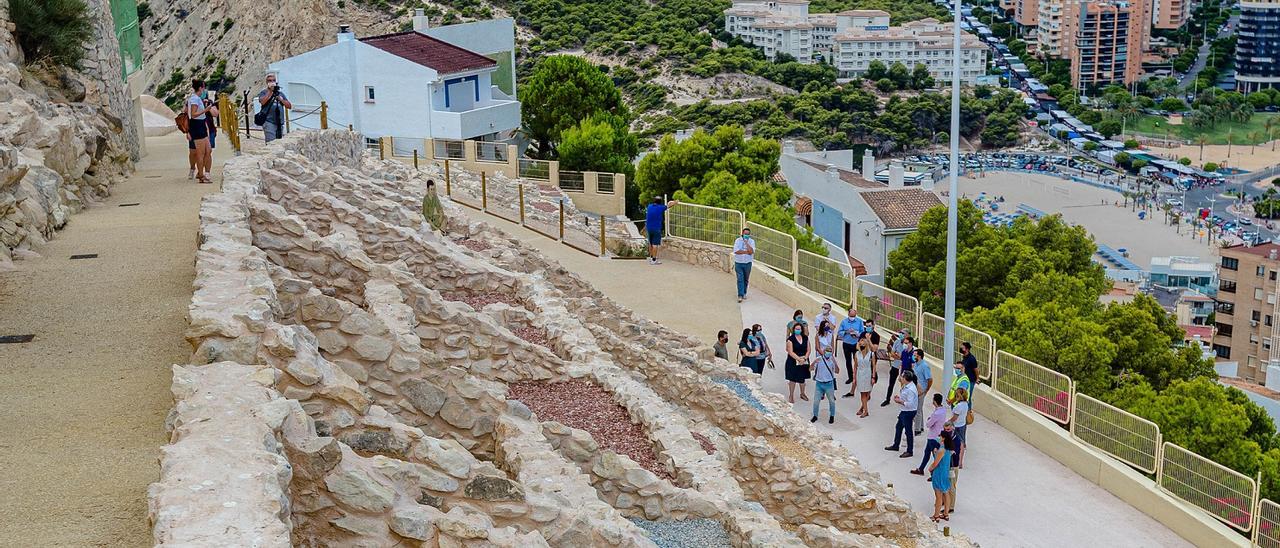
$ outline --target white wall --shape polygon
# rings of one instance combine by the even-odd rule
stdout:
[[[431,137],[430,86],[437,76],[434,70],[391,54],[369,45],[358,43],[356,49],[359,80],[356,84],[357,106],[360,112],[361,132],[369,137],[391,136],[404,137]],[[376,100],[371,103],[363,102],[364,86],[375,87]]]
[[[850,254],[865,265],[869,274],[883,274],[884,265],[885,245],[880,223],[872,210],[858,194],[858,189],[842,181],[829,181],[827,174],[804,163],[794,156],[784,154],[780,158],[780,165],[789,186],[796,193],[811,197],[841,212],[850,225]],[[852,151],[829,151],[827,161],[834,165],[847,167],[853,162]],[[805,157],[813,158],[812,154],[806,153]],[[847,152],[847,158],[839,154]],[[823,161],[815,157],[813,161]]]
[[[277,73],[277,80],[287,94],[291,82],[304,83],[316,89],[327,104],[329,119],[342,124],[353,124],[360,127],[353,104],[352,79],[358,77],[358,66],[356,71],[347,70],[350,64],[350,48],[354,50],[355,42],[340,42],[270,64],[268,71]],[[299,120],[297,127],[319,128],[319,115],[315,114]],[[304,105],[295,103],[294,120],[303,115],[303,108],[309,110],[320,105]],[[251,93],[255,98],[260,89],[253,89]]]

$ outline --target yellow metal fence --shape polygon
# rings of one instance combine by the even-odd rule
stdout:
[[[797,247],[795,238],[788,234],[748,221],[746,226],[751,229],[752,235],[756,245],[755,254],[755,259],[781,273],[789,275],[794,274]]]
[[[995,353],[995,344],[993,339],[989,334],[969,327],[957,322],[954,326],[955,332],[955,354],[952,358],[952,363],[961,359],[960,349],[963,342],[969,342],[971,346],[971,351],[979,366],[979,380],[990,380],[992,373],[992,357]],[[944,351],[945,318],[926,312],[922,314],[922,320],[918,346],[925,351],[926,355],[931,355],[941,357]]]
[[[1069,424],[1074,387],[1072,379],[1063,374],[1004,351],[998,351],[997,356],[996,374],[993,386],[996,391],[1032,408],[1039,413],[1063,425]]]
[[[912,335],[918,336],[921,332],[921,307],[919,301],[913,297],[863,279],[857,279],[855,283],[857,300],[856,308],[863,318],[875,321],[878,326],[894,332],[908,329]]]
[[[1137,469],[1147,473],[1155,473],[1159,464],[1162,438],[1158,425],[1084,394],[1075,394],[1074,412],[1071,422],[1071,432],[1076,438],[1105,452]]]
[[[667,231],[671,236],[712,243],[731,247],[740,233],[745,221],[743,214],[735,210],[692,204],[680,203],[666,211]]]
[[[1163,446],[1163,457],[1157,476],[1157,485],[1187,502],[1200,508],[1229,526],[1245,532],[1250,531],[1257,498],[1257,484],[1253,479],[1194,453],[1175,444],[1166,442]]]
[[[797,255],[795,279],[799,285],[816,293],[831,299],[843,307],[848,306],[852,299],[850,291],[852,280],[852,273],[848,269],[848,263],[828,258],[803,250],[797,250]]]

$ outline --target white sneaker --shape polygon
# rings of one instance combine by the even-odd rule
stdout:
[[[656,264],[655,259],[651,257],[649,257],[646,259],[647,263],[651,265]]]
[[[658,265],[662,264],[662,261],[658,260],[659,259],[654,259],[653,264]]]
[[[188,179],[192,181],[195,177],[195,173],[196,173],[195,169],[190,169],[188,173]]]

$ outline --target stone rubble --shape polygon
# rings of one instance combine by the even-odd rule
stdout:
[[[187,337],[194,350],[189,365],[175,366],[171,443],[164,451],[162,477],[149,492],[157,546],[183,544],[328,546],[648,546],[700,541],[708,525],[734,546],[969,546],[967,539],[944,537],[838,445],[786,411],[778,397],[763,393],[754,377],[711,355],[698,342],[637,316],[559,265],[481,222],[468,222],[452,201],[443,202],[449,225],[441,233],[423,223],[417,208],[430,173],[364,156],[359,136],[343,131],[300,132],[226,164],[222,191],[206,198],[201,208],[200,246]],[[576,398],[583,409],[610,409],[610,415],[572,416],[544,403]],[[189,489],[207,480],[237,487],[233,501],[213,489]],[[730,380],[739,392],[706,378]],[[199,519],[201,511],[216,516],[215,524]]]

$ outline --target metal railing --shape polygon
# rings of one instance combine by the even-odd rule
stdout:
[[[434,149],[433,153],[435,158],[442,159],[465,159],[465,142],[461,141],[441,139],[433,139]]]
[[[979,365],[979,379],[989,381],[992,374],[992,359],[996,350],[993,338],[988,334],[956,322],[954,326],[955,332],[955,355],[950,363],[961,360],[960,343],[968,341],[971,345],[971,351]],[[923,313],[918,345],[926,354],[941,357],[944,351],[944,341],[945,319],[931,313]]]
[[[746,226],[752,230],[752,238],[755,244],[755,259],[781,273],[791,276],[795,271],[795,266],[797,248],[795,238],[790,235],[753,222],[748,221]]]
[[[1071,422],[1071,432],[1074,437],[1105,452],[1137,469],[1150,474],[1156,472],[1159,463],[1162,438],[1158,425],[1084,394],[1075,394],[1074,411]]]
[[[600,173],[597,175],[596,192],[599,194],[615,194],[615,178],[613,173]]]
[[[1004,351],[998,351],[996,359],[996,372],[993,383],[994,390],[1010,398],[1063,425],[1068,425],[1070,421],[1074,391],[1073,381],[1066,375]]]
[[[847,270],[848,266],[847,262],[839,261],[825,257],[800,249],[796,255],[796,263],[795,279],[798,285],[818,294],[831,299],[842,307],[847,307],[852,300],[852,295],[850,291],[852,284],[852,273]]]
[[[559,171],[559,188],[567,192],[585,192],[585,178],[584,173],[580,172],[566,171]]]
[[[550,162],[543,160],[521,158],[519,161],[519,174],[521,178],[540,180],[546,181],[550,180]]]
[[[1165,442],[1162,449],[1162,461],[1157,473],[1157,484],[1164,490],[1205,511],[1215,518],[1236,529],[1247,532],[1251,529],[1258,492],[1255,480],[1172,443]]]
[[[475,144],[476,157],[478,161],[501,163],[506,163],[509,159],[509,152],[507,143],[500,143],[477,141]]]
[[[739,211],[695,204],[679,203],[667,211],[666,219],[668,235],[711,243],[731,247],[738,236],[745,221],[744,215]]]
[[[921,305],[916,298],[863,279],[858,279],[854,282],[857,298],[855,307],[863,318],[875,321],[877,325],[893,332],[898,332],[905,328],[910,329],[913,335],[920,336]]]
[[[426,140],[420,138],[398,137],[388,137],[389,146],[388,151],[393,157],[414,157],[415,155],[425,157],[426,149]]]
[[[1280,548],[1280,505],[1266,499],[1261,499],[1255,514],[1256,518],[1253,539],[1253,545],[1265,548]]]

